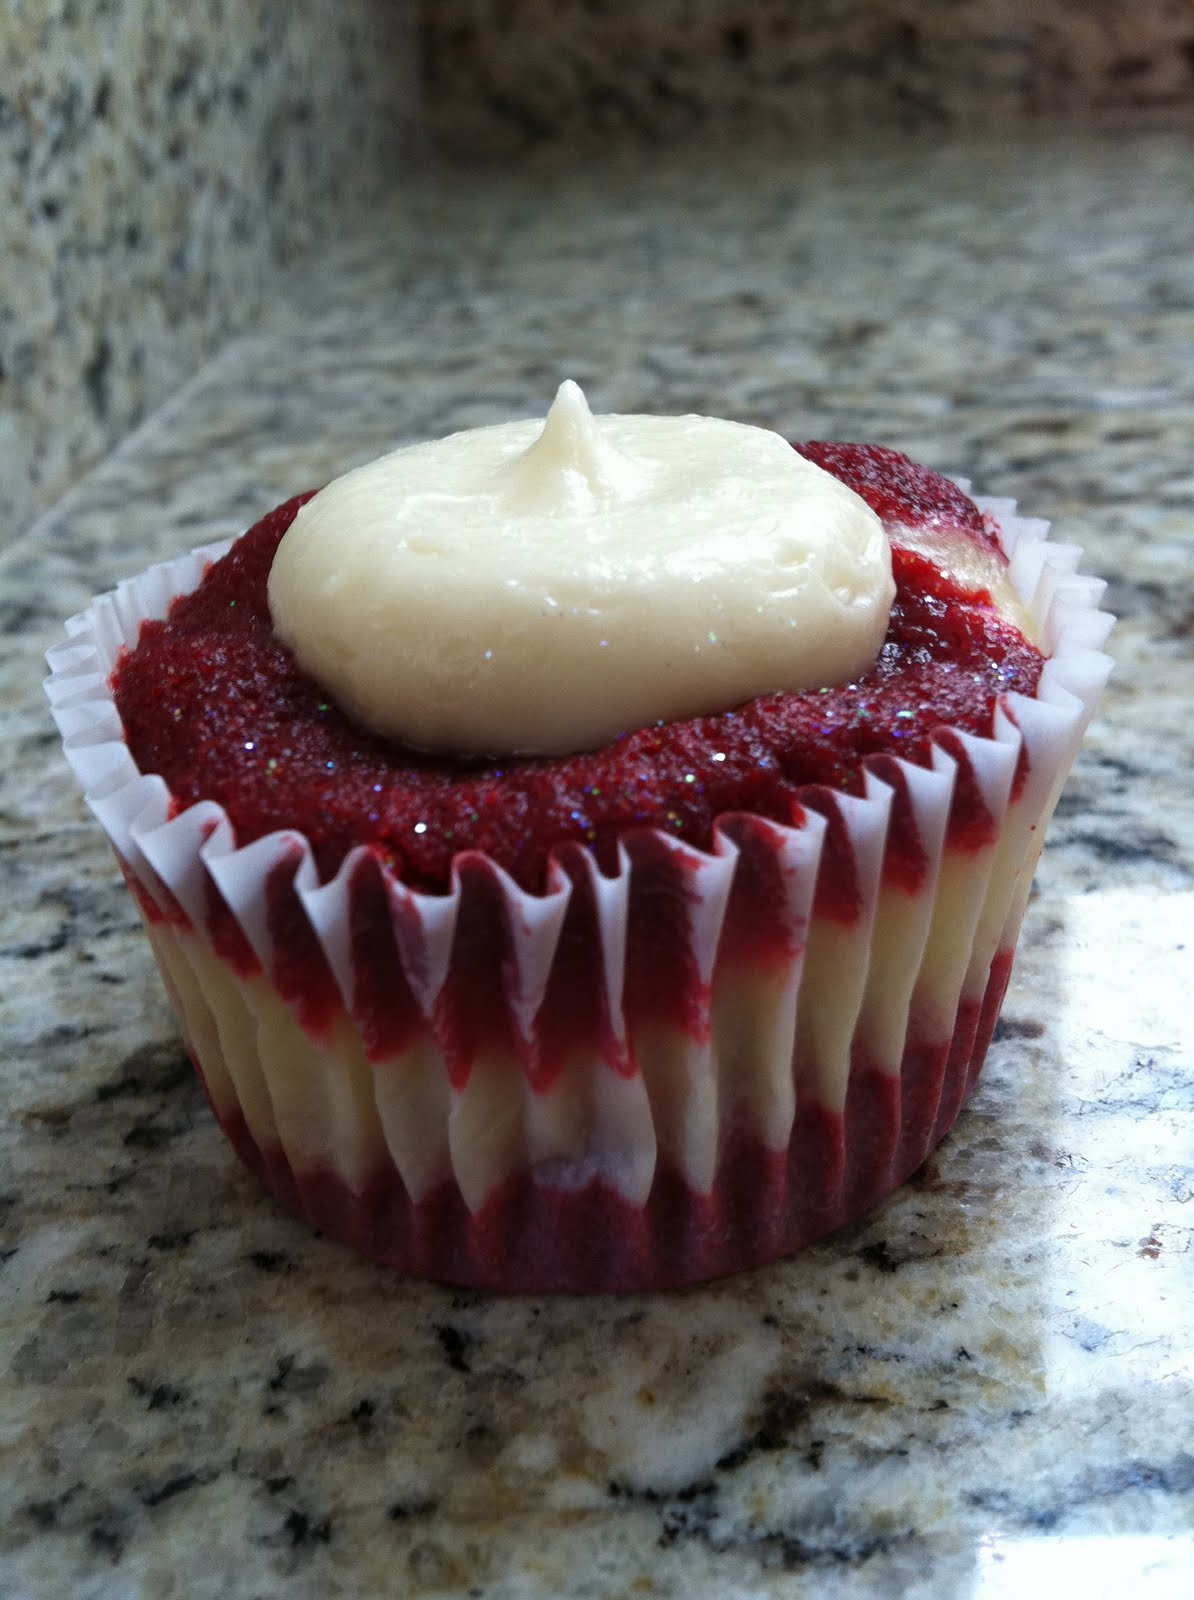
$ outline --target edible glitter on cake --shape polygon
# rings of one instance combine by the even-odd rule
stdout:
[[[162,773],[180,810],[203,798],[225,806],[243,844],[285,825],[309,837],[321,875],[330,878],[350,849],[363,842],[379,849],[415,888],[443,890],[458,852],[481,850],[529,890],[541,890],[549,851],[572,840],[592,847],[604,869],[611,871],[619,838],[629,828],[656,828],[705,850],[718,815],[739,809],[780,822],[791,821],[800,787],[817,783],[852,794],[862,793],[864,760],[882,752],[925,761],[935,730],[944,724],[982,735],[989,733],[996,697],[1007,691],[1034,694],[1043,658],[981,590],[964,589],[915,550],[892,550],[897,593],[885,642],[873,670],[854,682],[813,692],[767,694],[727,711],[635,730],[597,750],[558,758],[450,758],[404,749],[353,725],[303,672],[272,632],[265,590],[272,556],[306,494],[288,502],[257,523],[207,575],[199,590],[176,601],[167,621],[145,623],[139,646],[118,668],[114,691],[131,749],[142,770]],[[892,527],[951,528],[984,543],[991,537],[979,509],[949,481],[891,452],[861,446],[810,444],[797,446],[871,501]]]

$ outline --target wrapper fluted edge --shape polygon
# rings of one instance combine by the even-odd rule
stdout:
[[[552,854],[544,894],[529,894],[478,852],[457,857],[448,894],[415,892],[366,847],[351,852],[331,881],[321,885],[306,838],[286,828],[240,848],[224,809],[204,801],[174,817],[165,781],[136,769],[108,685],[120,653],[227,549],[230,540],[147,570],[70,619],[46,685],[67,758],[138,899],[181,1029],[217,1115],[237,1150],[292,1210],[384,1262],[458,1283],[528,1290],[654,1288],[697,1281],[786,1254],[855,1216],[905,1178],[948,1130],[976,1078],[997,1015],[1044,830],[1109,672],[1101,582],[1078,574],[1079,549],[1048,542],[1046,523],[1017,517],[1012,501],[977,501],[998,523],[1017,593],[1034,616],[1048,656],[1036,696],[1001,696],[990,739],[942,727],[925,766],[887,755],[864,762],[865,795],[802,791],[803,820],[791,827],[741,813],[719,818],[710,852],[657,833],[627,833],[609,877],[579,845]],[[924,866],[914,887],[892,882],[888,840],[894,816],[919,842]],[[991,825],[982,843],[958,842],[956,794],[978,795]]]

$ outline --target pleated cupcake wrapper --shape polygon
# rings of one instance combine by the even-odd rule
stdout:
[[[1016,517],[1012,501],[978,501],[999,523],[1016,590],[1036,620],[1048,655],[1036,697],[1002,696],[990,739],[943,727],[924,767],[890,756],[867,761],[862,797],[809,789],[792,827],[737,813],[718,819],[710,852],[660,834],[627,833],[610,877],[576,844],[551,855],[544,894],[525,892],[495,863],[473,851],[457,858],[447,894],[419,893],[360,848],[321,886],[307,839],[284,829],[239,848],[225,810],[205,801],[174,817],[165,781],[138,770],[127,747],[108,681],[120,656],[228,547],[212,545],[125,582],[67,623],[68,640],[49,652],[48,693],[70,765],[142,902],[164,976],[217,1108],[227,1115],[230,1095],[261,1148],[277,1142],[294,1172],[329,1167],[351,1191],[366,1189],[380,1164],[396,1169],[412,1202],[449,1180],[475,1213],[513,1170],[565,1191],[599,1179],[633,1205],[644,1204],[662,1164],[699,1196],[713,1190],[724,1135],[742,1127],[779,1152],[792,1134],[798,1095],[840,1114],[859,1065],[898,1077],[911,1044],[948,1042],[961,1005],[977,1016],[995,958],[1013,947],[1046,824],[1111,667],[1101,649],[1113,620],[1097,609],[1104,585],[1077,572],[1078,548],[1048,543],[1046,523]],[[589,963],[599,990],[600,1028],[544,1069],[544,1017],[557,1013],[563,929],[582,904]],[[494,929],[507,1024],[496,1052],[475,1040],[462,1048],[474,925]],[[681,952],[659,952],[663,989],[675,972],[684,995],[656,992],[644,978],[640,906],[670,903]],[[785,902],[766,913],[783,932],[781,961],[750,962],[751,884],[761,872]],[[887,872],[893,807],[917,838],[925,865],[915,892],[902,891]],[[365,892],[388,908],[390,972],[377,972],[352,931]],[[977,849],[949,844],[961,783],[994,822],[992,841]],[[373,1009],[387,982],[416,1013],[391,1056]],[[216,1062],[231,1009],[243,1008],[260,1059]],[[321,1009],[291,971],[296,950],[325,971],[338,1003]],[[833,907],[842,875],[851,880],[851,915]],[[1010,802],[1022,745],[1027,772]],[[277,918],[278,883],[293,914]],[[296,1084],[321,1103],[303,1106]]]

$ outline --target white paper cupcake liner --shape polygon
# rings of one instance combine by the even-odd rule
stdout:
[[[797,826],[735,814],[719,818],[708,853],[661,834],[626,834],[609,877],[576,845],[551,856],[544,894],[531,894],[477,852],[457,857],[447,894],[415,892],[360,848],[322,885],[306,838],[286,828],[239,848],[227,813],[210,801],[173,816],[165,781],[135,767],[108,684],[119,657],[228,547],[211,545],[120,585],[67,623],[68,641],[50,651],[47,691],[71,767],[136,892],[187,1041],[229,1137],[290,1206],[376,1256],[437,1277],[516,1288],[623,1288],[689,1281],[769,1258],[841,1223],[903,1178],[949,1127],[982,1062],[1048,819],[1109,672],[1101,582],[1077,574],[1077,548],[1047,543],[1047,524],[1016,517],[1010,501],[977,501],[1000,525],[1012,579],[1049,652],[1035,697],[1002,696],[990,739],[941,728],[925,767],[891,756],[866,761],[862,798],[811,788]],[[892,809],[918,839],[924,868],[911,892],[889,872]],[[490,1032],[474,1038],[478,939],[492,947]],[[954,841],[963,787],[991,819],[982,845]],[[560,1045],[560,1021],[576,982],[585,986],[586,1030],[574,1051]],[[751,953],[760,915],[772,933],[767,951]],[[379,938],[353,944],[366,909]]]

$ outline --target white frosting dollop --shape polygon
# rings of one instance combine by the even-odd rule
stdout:
[[[871,667],[882,644],[894,591],[888,543],[878,518],[859,497],[768,430],[701,416],[592,416],[577,384],[563,383],[546,419],[479,428],[397,451],[333,481],[300,510],[279,546],[268,585],[275,631],[341,708],[373,730],[426,750],[481,753],[562,753],[599,746],[624,731],[662,720],[719,712],[766,691],[804,689],[848,681]]]

